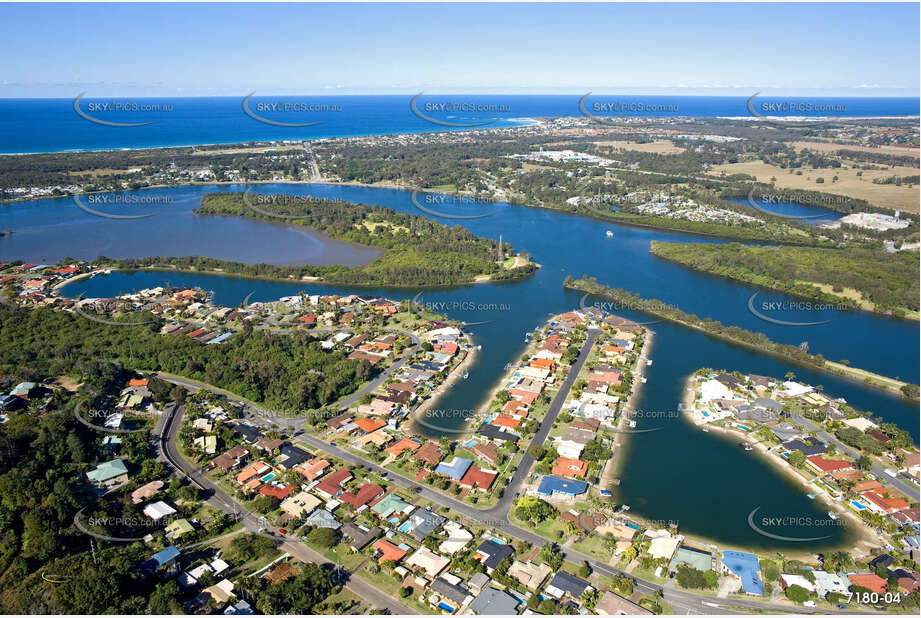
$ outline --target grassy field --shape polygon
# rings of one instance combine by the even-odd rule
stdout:
[[[913,156],[917,158],[921,155],[921,150],[915,148],[911,148],[896,146],[888,146],[872,147],[848,144],[844,143],[826,142],[796,141],[788,144],[799,151],[805,149],[817,152],[835,152],[839,150],[848,150],[862,152],[901,156]]]
[[[603,141],[595,142],[596,146],[609,147],[620,150],[626,150],[667,155],[683,153],[685,149],[674,145],[671,141],[665,140],[658,140],[648,143],[637,143],[625,141]]]
[[[613,555],[612,551],[601,537],[595,534],[590,534],[589,536],[573,544],[572,548],[580,552],[591,556],[608,564]]]
[[[772,177],[776,178],[775,184],[778,188],[810,190],[856,198],[863,199],[877,206],[913,213],[919,213],[919,187],[873,184],[872,179],[894,176],[907,176],[918,175],[918,168],[900,166],[884,170],[863,170],[861,176],[856,176],[861,170],[853,169],[801,169],[803,175],[791,174],[790,170],[767,164],[759,160],[714,166],[711,170],[711,174],[747,174],[753,176],[760,182],[769,182]],[[815,181],[821,176],[826,181],[821,185]],[[839,176],[838,182],[832,183],[832,177]]]

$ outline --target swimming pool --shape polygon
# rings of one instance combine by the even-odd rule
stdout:
[[[471,439],[464,444],[464,446],[470,448],[474,446],[478,443],[476,440]]]
[[[411,527],[411,523],[408,521],[406,522],[405,522],[398,528],[400,532],[407,533]]]
[[[852,507],[853,507],[859,511],[865,510],[867,507],[864,505],[854,500],[853,499],[850,503]]]
[[[274,479],[277,475],[273,472],[271,472],[260,478],[265,483],[267,483]]]

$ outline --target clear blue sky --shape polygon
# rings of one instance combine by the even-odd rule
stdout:
[[[787,94],[888,95],[919,96],[919,4],[843,4],[608,4],[394,4],[292,5],[288,4],[0,5],[0,97],[71,97],[85,89],[90,96],[143,95],[239,95],[255,90],[265,94],[340,92],[595,92],[711,94],[747,94],[754,89]]]

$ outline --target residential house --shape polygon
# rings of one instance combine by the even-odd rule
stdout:
[[[488,573],[490,573],[505,559],[514,555],[514,547],[500,543],[490,539],[481,543],[474,556],[478,561],[486,567]]]
[[[472,460],[455,456],[450,462],[443,462],[438,464],[433,471],[436,474],[442,475],[458,481],[463,477],[469,467],[473,464]]]
[[[327,510],[323,509],[316,509],[306,518],[305,523],[308,525],[321,528],[327,528],[337,530],[341,527],[341,524],[333,514]]]
[[[352,473],[346,469],[341,469],[330,473],[324,477],[313,489],[323,497],[328,500],[338,496],[342,490],[342,485],[353,478]]]
[[[887,580],[883,579],[875,574],[849,574],[848,579],[852,585],[868,589],[880,595],[885,595],[887,588]]]
[[[579,601],[584,591],[592,588],[589,583],[576,576],[564,571],[559,571],[553,577],[545,589],[544,594],[557,600],[567,598],[575,601]]]
[[[509,569],[508,575],[515,579],[525,587],[533,592],[537,591],[553,570],[549,566],[542,564],[538,564],[531,562],[523,562],[515,560]]]
[[[142,510],[143,514],[154,521],[158,521],[173,515],[177,512],[175,508],[162,501],[157,501],[146,506]]]
[[[826,459],[819,455],[814,455],[806,458],[806,465],[820,475],[838,470],[845,470],[853,468],[853,464],[846,460]]]
[[[115,459],[100,464],[90,471],[86,473],[88,480],[92,483],[105,486],[127,482],[128,480],[128,471],[122,459]]]
[[[540,496],[555,497],[563,497],[572,498],[586,492],[588,486],[585,482],[566,479],[557,476],[547,475],[542,478],[538,487],[537,492]]]
[[[280,507],[283,512],[293,517],[299,517],[305,512],[309,513],[323,503],[320,499],[305,491],[302,491],[283,500]]]
[[[406,554],[408,549],[404,546],[398,546],[384,539],[380,539],[373,544],[372,548],[378,555],[378,563],[381,564],[387,561],[391,561],[397,563],[401,561]]]
[[[722,565],[724,572],[740,581],[741,588],[745,593],[761,597],[764,593],[764,585],[760,571],[760,565],[757,556],[750,553],[731,550],[724,550],[722,557]]]
[[[422,569],[430,580],[436,578],[452,561],[448,558],[440,556],[425,547],[421,547],[403,562],[410,569]]]
[[[636,604],[607,590],[596,603],[595,610],[599,615],[650,615],[652,612]]]
[[[427,509],[421,507],[412,512],[408,520],[407,534],[420,541],[424,540],[427,536],[439,528],[446,521],[445,517],[438,515]]]
[[[383,494],[384,490],[379,485],[373,484],[364,484],[356,493],[348,492],[343,492],[339,499],[356,509],[365,506]]]
[[[349,540],[349,545],[352,550],[356,552],[360,551],[381,535],[382,531],[379,527],[373,527],[369,529],[363,527],[352,523],[349,523],[342,526],[341,531],[345,537]]]
[[[497,471],[483,470],[475,465],[470,465],[463,477],[460,479],[459,484],[466,487],[474,488],[482,492],[488,492],[498,475]]]
[[[517,607],[522,603],[516,598],[506,592],[495,589],[490,587],[483,590],[470,605],[469,608],[472,613],[478,615],[518,615]]]

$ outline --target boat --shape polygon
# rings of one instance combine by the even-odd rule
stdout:
[[[469,377],[469,373],[467,372],[466,371],[463,375],[463,379],[467,379]]]
[[[741,442],[740,441],[739,446],[743,447],[745,451],[750,451],[752,450],[752,446],[750,443],[746,442]]]
[[[836,514],[829,510],[828,515],[832,520],[837,520],[838,518]]]
[[[112,273],[111,269],[106,269],[102,271],[103,276],[104,275],[108,275]]]
[[[651,360],[647,360],[646,362],[647,366],[651,366],[653,363],[653,361]]]
[[[614,236],[613,232],[611,230],[607,230],[606,235],[609,238],[613,238]]]
[[[647,381],[648,380],[644,377],[643,378],[642,376],[641,381],[644,385]]]

